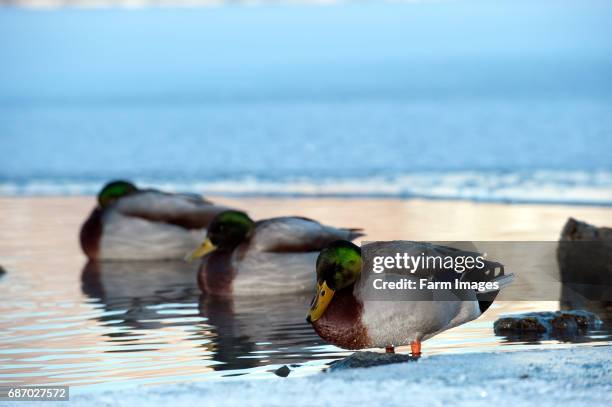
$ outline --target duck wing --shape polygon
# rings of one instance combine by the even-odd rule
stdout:
[[[215,205],[194,194],[174,194],[153,190],[144,190],[137,193],[123,197],[113,205],[113,209],[124,215],[134,217],[141,218],[153,222],[167,223],[179,226],[188,229],[199,229],[206,228],[212,219],[219,213],[229,209],[228,207]]]
[[[363,235],[360,231],[362,229],[344,228],[338,228],[322,224],[317,221],[311,219],[300,217],[279,217],[260,221],[256,223],[255,231],[249,242],[249,247],[259,251],[283,253],[284,252],[307,252],[320,251],[330,243],[336,240],[352,240]]]
[[[475,258],[481,256],[473,245],[473,249],[463,249],[424,242],[404,241],[391,241],[389,242],[375,242],[366,244],[362,248],[362,252],[369,257],[382,256],[393,256],[398,253],[421,259],[419,267],[415,272],[404,268],[394,269],[394,274],[411,275],[418,278],[428,278],[434,281],[454,281],[460,273],[448,268],[442,267],[439,260],[434,261],[433,259],[439,259],[467,257]],[[465,266],[465,270],[461,272],[461,281],[491,281],[505,272],[502,264],[497,262],[483,259],[484,267],[479,269],[475,266],[469,267]],[[453,263],[460,264],[454,260]],[[465,242],[457,242],[461,244]],[[428,261],[428,263],[421,262]]]

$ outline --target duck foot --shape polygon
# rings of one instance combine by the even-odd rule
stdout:
[[[414,341],[412,342],[411,343],[411,356],[418,358],[421,356],[421,342],[419,341]]]
[[[393,346],[387,346],[385,349],[385,353],[395,354],[393,353],[395,353],[394,348]]]

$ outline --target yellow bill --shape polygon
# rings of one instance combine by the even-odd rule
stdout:
[[[187,261],[192,261],[198,258],[201,258],[212,252],[217,248],[207,237],[206,240],[198,247],[193,251],[186,256],[185,259]]]
[[[324,280],[323,284],[317,283],[317,292],[315,297],[313,300],[310,311],[307,318],[307,322],[314,322],[320,318],[321,318],[332,299],[334,295],[335,291],[329,288]]]

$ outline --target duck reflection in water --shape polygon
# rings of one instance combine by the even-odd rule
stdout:
[[[97,318],[101,325],[111,325],[121,329],[105,334],[116,345],[139,344],[133,338],[140,335],[144,335],[143,331],[180,326],[192,326],[196,329],[188,336],[188,340],[202,341],[202,359],[222,362],[209,366],[216,370],[228,370],[249,368],[272,364],[287,364],[303,362],[317,357],[312,348],[324,344],[302,317],[309,306],[311,293],[269,296],[242,296],[217,297],[200,293],[196,279],[198,264],[179,261],[156,261],[98,262],[87,262],[82,271],[82,290],[85,295],[103,304],[103,314]],[[169,311],[178,307],[188,318],[183,321],[176,314],[159,312],[162,307]],[[205,319],[199,323],[192,322],[194,315]],[[328,355],[321,354],[320,358],[329,358]]]
[[[91,298],[98,299],[104,306],[105,315],[99,317],[100,322],[105,323],[112,320],[120,319],[124,321],[115,325],[135,329],[157,329],[170,326],[162,320],[170,316],[158,313],[154,306],[164,304],[197,304],[199,292],[196,281],[197,266],[179,260],[175,261],[128,261],[102,262],[90,261],[84,266],[81,277],[83,293]],[[193,322],[185,322],[175,321],[173,325],[185,325]],[[111,311],[125,311],[118,315]]]
[[[303,317],[304,312],[309,308],[310,294],[299,294],[272,296],[222,297],[202,294],[199,301],[200,314],[213,327],[211,332],[201,331],[206,336],[213,335],[214,359],[224,364],[214,366],[215,370],[226,370],[250,368],[270,364],[289,364],[302,362],[306,359],[318,358],[310,348],[325,344],[306,322]],[[322,354],[319,358],[330,358]]]

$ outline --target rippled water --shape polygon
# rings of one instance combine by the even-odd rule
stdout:
[[[324,343],[304,321],[309,298],[305,296],[224,300],[201,296],[194,277],[194,267],[180,262],[140,262],[126,263],[87,264],[80,270],[54,270],[45,275],[31,275],[27,278],[11,269],[0,281],[3,293],[0,305],[0,383],[91,385],[103,386],[200,380],[240,376],[255,377],[267,375],[280,365],[292,365],[293,376],[311,373],[323,369],[325,363],[350,353]],[[567,346],[558,341],[513,342],[492,335],[492,322],[497,315],[517,311],[557,308],[557,302],[541,302],[533,304],[498,304],[484,317],[426,342],[423,349],[426,354],[485,351],[534,346]],[[607,332],[593,332],[582,341],[597,343],[611,340]]]
[[[201,296],[195,280],[195,266],[180,262],[146,262],[87,264],[77,246],[76,231],[82,215],[60,199],[28,205],[18,200],[0,202],[2,225],[0,229],[0,262],[7,271],[0,279],[0,383],[85,385],[81,390],[113,388],[132,385],[205,380],[225,380],[238,376],[249,378],[265,377],[281,365],[289,365],[293,371],[290,377],[305,375],[320,371],[328,362],[350,353],[323,342],[304,321],[310,296],[279,296],[271,298],[239,298],[224,300]],[[482,318],[454,329],[425,342],[423,348],[426,357],[433,354],[525,349],[529,347],[576,347],[576,343],[535,339],[528,343],[512,341],[493,335],[492,323],[500,315],[514,312],[558,309],[558,302],[496,303]],[[588,344],[610,343],[609,332],[593,332],[577,341]]]

